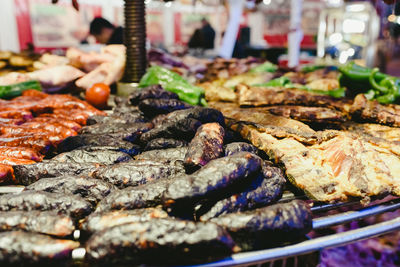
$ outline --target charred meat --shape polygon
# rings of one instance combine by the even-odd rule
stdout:
[[[294,239],[309,232],[312,227],[312,216],[309,207],[304,201],[297,200],[287,203],[282,203],[246,212],[226,214],[210,220],[212,222],[228,230],[236,242],[241,243],[243,249],[255,248],[262,247],[272,242],[290,240]]]
[[[72,250],[79,247],[79,242],[52,238],[46,235],[21,231],[10,231],[6,232],[0,233],[0,261],[4,266],[17,265],[15,266],[38,264],[61,265],[71,260]]]
[[[129,95],[129,100],[131,104],[136,105],[141,101],[147,99],[179,99],[179,97],[177,94],[167,91],[166,91],[159,85],[153,85],[148,87],[141,89],[143,90],[138,90]]]
[[[81,129],[80,133],[83,134],[105,134],[123,132],[130,132],[131,134],[140,135],[145,132],[149,131],[154,126],[150,123],[136,123],[132,124],[120,123],[111,123],[105,124],[101,123],[103,124],[95,124],[90,126],[86,126]]]
[[[201,220],[204,221],[213,217],[217,217],[223,214],[246,211],[265,206],[275,202],[281,198],[286,180],[281,169],[274,167],[271,162],[264,161],[262,165],[262,173],[245,188],[243,192],[233,195],[230,197],[219,201],[205,214],[201,216]]]
[[[51,161],[64,162],[87,163],[93,163],[106,164],[104,165],[128,161],[133,158],[127,154],[121,151],[113,150],[109,149],[99,150],[101,149],[94,150],[89,147],[86,147],[82,149],[76,149],[69,152],[66,152],[59,154],[51,159]]]
[[[135,157],[136,160],[166,160],[175,161],[180,160],[178,161],[183,161],[185,156],[188,149],[187,147],[180,147],[176,148],[172,148],[157,150],[152,150],[144,152],[140,154]]]
[[[169,179],[161,179],[153,182],[135,187],[130,187],[112,192],[98,204],[96,211],[97,212],[112,210],[126,210],[139,209],[158,206],[162,203],[161,199],[163,194],[165,191],[167,186],[170,181]]]
[[[139,102],[139,107],[140,111],[144,113],[146,117],[153,117],[160,114],[165,114],[178,110],[193,108],[193,106],[189,105],[184,102],[177,99],[145,99]]]
[[[8,211],[13,210],[26,211],[39,210],[43,211],[54,210],[64,213],[69,214],[73,217],[78,219],[83,217],[87,215],[91,212],[92,208],[91,204],[83,199],[79,197],[72,195],[53,193],[38,191],[28,191],[17,194],[7,194],[0,196],[0,211]]]
[[[161,209],[157,208],[143,208],[145,209],[127,210],[117,210],[105,212],[99,212],[93,213],[86,218],[81,224],[81,229],[92,233],[104,230],[111,227],[128,223],[149,221],[153,219],[162,218],[167,218],[168,214]]]
[[[230,236],[223,228],[211,223],[196,223],[188,221],[180,221],[168,219],[154,219],[147,222],[130,223],[117,226],[93,234],[86,244],[87,258],[89,261],[114,262],[123,260],[124,261],[138,263],[160,263],[164,264],[169,263],[186,263],[220,259],[229,255],[234,251],[235,245]]]
[[[257,156],[253,154],[245,152],[241,152],[228,157],[220,158],[212,161],[196,172],[190,175],[179,176],[171,180],[166,189],[163,199],[163,206],[170,208],[175,212],[179,210],[184,210],[189,209],[200,200],[205,198],[210,199],[217,199],[227,191],[234,189],[235,184],[239,184],[252,176],[257,174],[260,170],[262,160]]]
[[[54,193],[58,193],[78,195],[88,201],[94,205],[98,202],[105,198],[111,191],[115,189],[112,185],[104,181],[99,180],[91,178],[84,177],[64,176],[65,177],[50,178],[42,179],[24,188],[25,191],[44,191]]]
[[[258,149],[254,146],[251,144],[243,142],[233,142],[235,143],[231,143],[225,146],[224,150],[225,152],[225,156],[229,156],[235,154],[239,152],[249,152],[257,155],[258,153]]]
[[[73,220],[69,216],[52,211],[0,211],[0,231],[23,230],[30,232],[33,232],[51,235],[59,237],[70,236],[75,229]]]
[[[190,143],[184,160],[184,164],[187,169],[197,169],[205,165],[210,161],[217,158],[221,157],[223,154],[223,149],[224,137],[225,133],[224,128],[217,123],[208,123],[201,126],[197,131],[195,136]]]
[[[155,161],[146,160],[142,161],[135,161],[125,162],[109,166],[105,166],[100,168],[93,173],[93,177],[106,181],[120,188],[124,188],[130,186],[136,186],[148,183],[155,180],[162,179],[166,179],[174,176],[178,174],[184,173],[183,166],[178,162],[171,162]]]
[[[28,165],[18,165],[14,166],[14,172],[15,178],[19,184],[28,185],[37,181],[42,178],[48,178],[57,177],[65,175],[78,176],[85,176],[87,177],[99,167],[99,164],[91,163],[75,163],[63,162],[51,161],[42,162]]]
[[[171,139],[165,138],[156,138],[147,143],[145,148],[144,151],[153,150],[165,149],[172,148],[185,147],[189,144],[186,141],[182,140]]]

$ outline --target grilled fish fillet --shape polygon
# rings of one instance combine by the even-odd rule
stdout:
[[[352,197],[360,197],[364,202],[368,202],[370,197],[391,193],[395,195],[400,195],[400,158],[388,148],[354,133],[348,132],[336,132],[336,134],[311,145],[305,144],[291,137],[279,139],[268,133],[261,131],[254,126],[240,122],[231,125],[231,129],[239,131],[242,136],[250,141],[260,149],[264,150],[273,160],[282,164],[290,181],[295,185],[306,192],[311,198],[325,202],[347,201]]]

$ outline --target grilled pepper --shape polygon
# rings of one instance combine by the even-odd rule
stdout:
[[[179,96],[179,99],[190,104],[195,105],[205,103],[201,100],[204,98],[204,91],[202,88],[195,86],[191,84],[179,75],[169,70],[159,66],[153,66],[148,69],[146,74],[142,78],[140,82],[139,87],[146,87],[152,85],[160,84],[166,90],[175,93]]]
[[[32,81],[27,81],[15,84],[10,85],[6,85],[0,86],[0,98],[5,99],[9,99],[22,95],[22,92],[26,90],[34,89],[35,90],[42,91],[42,89],[41,85],[38,81],[34,80],[30,80]]]

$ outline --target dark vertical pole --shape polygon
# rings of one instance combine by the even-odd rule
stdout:
[[[146,32],[145,9],[145,5],[144,0],[125,0],[125,5],[124,12],[125,18],[124,41],[126,48],[126,63],[124,75],[122,81],[125,83],[138,83],[145,72],[147,64],[146,53]]]

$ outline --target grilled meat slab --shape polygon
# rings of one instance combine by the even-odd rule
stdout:
[[[326,95],[317,94],[297,89],[289,89],[282,87],[269,87],[265,88],[261,87],[252,87],[241,84],[237,86],[238,92],[238,104],[241,106],[253,106],[257,107],[262,106],[287,105],[299,105],[321,107],[334,109],[345,112],[349,111],[352,104],[352,100],[344,98],[337,98]]]
[[[21,231],[10,231],[6,232],[0,233],[0,263],[5,266],[15,265],[17,266],[33,264],[48,264],[61,266],[71,260],[71,256],[72,250],[79,247],[79,242],[52,238],[46,235]]]
[[[23,230],[30,232],[33,232],[51,235],[61,237],[72,235],[75,229],[73,220],[69,216],[52,211],[0,211],[0,231]]]
[[[157,208],[143,208],[145,209],[127,210],[117,210],[105,212],[97,212],[90,215],[81,223],[81,229],[92,233],[102,231],[106,229],[111,227],[128,223],[139,222],[143,222],[158,218],[167,218],[168,214],[161,209]]]
[[[345,122],[348,119],[345,113],[329,108],[319,107],[292,106],[289,105],[283,105],[279,106],[274,106],[262,108],[257,108],[257,111],[268,112],[274,115],[281,116],[309,123],[328,124],[337,124]]]
[[[262,165],[262,173],[247,186],[246,186],[242,192],[233,195],[225,199],[219,201],[214,204],[208,212],[201,216],[201,220],[204,221],[214,217],[229,213],[246,211],[265,206],[279,200],[282,196],[283,190],[286,180],[281,169],[272,166],[272,162],[264,161]],[[214,203],[208,203],[204,205],[206,207]]]
[[[14,173],[16,181],[20,184],[28,185],[37,181],[43,178],[49,178],[62,176],[66,175],[77,176],[85,176],[87,177],[98,168],[101,166],[95,163],[74,163],[66,162],[46,161],[33,164],[25,165],[18,165],[14,166]]]
[[[184,102],[177,99],[143,99],[145,100],[140,101],[138,106],[140,111],[144,113],[146,117],[153,117],[160,114],[165,114],[178,110],[182,110],[186,109],[193,108],[193,106],[189,105]]]
[[[376,100],[370,101],[361,93],[354,98],[354,102],[352,106],[350,111],[353,118],[360,121],[365,122],[377,123],[396,127],[400,127],[400,105],[385,105],[379,104]]]
[[[129,101],[130,101],[132,105],[136,105],[141,101],[147,99],[179,99],[179,96],[175,93],[164,90],[160,85],[153,85],[142,89],[143,90],[138,90],[129,95]]]
[[[147,222],[130,223],[117,226],[93,234],[86,244],[87,258],[89,261],[100,262],[109,262],[124,261],[132,263],[156,263],[160,264],[173,263],[186,263],[220,259],[229,255],[233,252],[235,245],[230,236],[222,227],[212,223],[196,223],[188,221],[180,221],[168,219],[154,219]]]
[[[107,124],[112,123],[119,124],[121,123],[126,124],[130,124],[144,122],[148,121],[143,117],[142,113],[137,112],[135,113],[116,114],[112,114],[109,116],[102,116],[98,115],[92,116],[87,119],[87,123],[86,123],[88,126],[96,124]]]
[[[140,135],[145,132],[149,131],[153,127],[152,123],[137,123],[131,124],[121,123],[117,123],[111,122],[113,123],[107,123],[96,124],[88,126],[83,127],[80,132],[82,134],[105,134],[112,133],[125,132],[129,132],[132,134]]]
[[[154,150],[147,151],[140,154],[135,157],[136,160],[162,160],[160,161],[166,160],[175,161],[180,160],[178,161],[183,161],[187,152],[188,148],[186,147],[179,147],[177,148],[173,148]]]
[[[292,138],[279,139],[265,132],[260,131],[255,127],[239,123],[232,127],[239,131],[243,137],[249,140],[260,149],[265,151],[271,158],[285,166],[287,176],[293,184],[303,190],[312,198],[323,202],[345,201],[352,197],[359,197],[368,203],[370,196],[384,195],[390,193],[400,195],[400,182],[397,177],[400,170],[400,159],[398,154],[393,153],[393,146],[399,146],[393,142],[389,148],[387,143],[381,143],[350,132],[339,132],[327,139],[322,139],[317,143],[312,145],[304,144]],[[398,147],[395,151],[400,151]]]
[[[24,188],[25,191],[44,191],[54,193],[70,194],[77,195],[83,198],[94,205],[98,202],[105,198],[109,193],[115,189],[112,185],[107,182],[96,179],[84,177],[66,176],[62,176],[64,177],[48,178],[42,179]]]
[[[7,194],[0,196],[0,211],[5,211],[16,210],[23,211],[42,210],[40,211],[54,210],[70,215],[75,218],[81,218],[87,215],[91,212],[92,208],[91,204],[78,196],[55,193],[44,192],[38,191],[27,191],[17,194]]]

